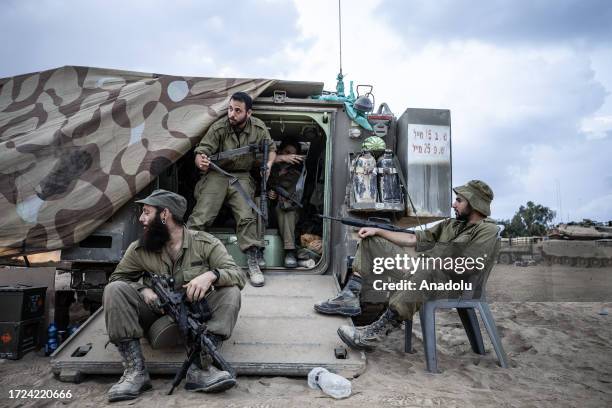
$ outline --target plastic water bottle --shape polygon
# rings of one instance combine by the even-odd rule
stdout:
[[[48,355],[52,354],[58,347],[57,328],[53,321],[49,326],[47,332],[47,342],[45,345],[45,354]]]
[[[345,378],[339,375],[330,372],[326,369],[321,367],[317,367],[312,369],[308,375],[308,384],[311,389],[320,389],[325,393],[336,399],[347,398],[351,393],[351,382]]]

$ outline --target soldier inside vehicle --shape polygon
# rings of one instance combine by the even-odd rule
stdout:
[[[277,148],[277,158],[267,181],[268,221],[265,232],[264,269],[281,269],[301,270],[315,268],[322,256],[323,236],[322,220],[315,215],[323,212],[325,173],[325,147],[326,139],[324,131],[308,116],[293,116],[286,118],[278,114],[260,114],[256,112],[252,115],[264,121]],[[160,186],[175,190],[187,198],[189,203],[187,217],[191,214],[196,202],[193,190],[201,174],[193,166],[194,155],[192,151],[177,162],[176,170],[170,169],[170,173],[160,177]],[[212,223],[206,230],[219,238],[240,266],[246,266],[246,257],[239,247],[235,231],[235,220],[228,205],[224,204]],[[258,171],[262,156],[261,152],[251,152],[246,154],[255,155],[257,162],[250,173],[255,185],[255,203],[259,208],[261,197],[261,177]],[[224,169],[224,162],[231,159],[216,160],[219,167]],[[261,217],[258,217],[258,232],[261,233]],[[288,234],[294,224],[292,237]]]

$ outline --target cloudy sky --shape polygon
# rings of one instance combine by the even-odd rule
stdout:
[[[455,185],[476,177],[488,181],[497,195],[492,209],[495,218],[510,218],[519,206],[531,200],[559,211],[558,221],[586,219],[612,220],[612,2],[607,0],[481,0],[428,0],[416,1],[389,0],[343,1],[343,72],[356,83],[373,83],[377,102],[386,101],[398,117],[406,107],[451,109],[453,133],[453,176]],[[338,64],[338,3],[330,0],[238,0],[230,3],[205,0],[120,0],[90,1],[66,0],[0,0],[0,78],[67,65],[82,65],[181,75],[247,77],[324,81],[327,89],[334,90]]]

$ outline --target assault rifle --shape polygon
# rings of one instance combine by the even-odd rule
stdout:
[[[289,193],[287,190],[280,186],[276,186],[272,188],[277,194],[293,203],[295,205],[300,208],[303,208],[303,206],[300,202],[295,199],[293,194]]]
[[[229,372],[231,376],[235,379],[235,371],[217,350],[215,346],[208,336],[207,327],[203,322],[211,317],[211,312],[205,299],[193,303],[187,302],[185,292],[174,291],[174,279],[160,276],[145,271],[144,275],[150,279],[152,289],[158,297],[163,311],[177,323],[185,344],[188,349],[187,357],[176,374],[170,390],[167,395],[171,395],[175,389],[185,377],[190,366],[200,355],[200,351],[205,350],[222,370]]]
[[[358,227],[369,227],[382,229],[395,232],[400,232],[404,233],[415,234],[413,230],[406,229],[389,224],[385,223],[379,223],[367,220],[363,220],[354,218],[346,217],[341,218],[329,216],[318,214],[319,217],[325,219],[329,219],[333,221],[337,221],[343,224]]]
[[[256,143],[248,144],[248,145],[233,149],[225,151],[220,152],[209,156],[209,159],[214,162],[218,162],[224,160],[237,157],[237,156],[260,152],[261,148],[260,144]]]

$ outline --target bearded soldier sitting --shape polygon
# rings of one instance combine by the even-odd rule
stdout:
[[[209,338],[218,348],[225,339],[229,338],[236,323],[241,301],[240,290],[244,287],[245,277],[219,240],[206,232],[189,230],[182,224],[188,204],[183,196],[164,190],[156,190],[146,198],[135,202],[143,205],[139,220],[144,230],[142,237],[131,244],[110,278],[103,297],[106,326],[110,341],[116,345],[125,369],[122,377],[107,393],[110,402],[136,398],[141,393],[152,388],[139,340],[157,319],[162,316],[158,297],[153,290],[139,280],[145,271],[156,275],[173,277],[176,290],[184,290],[188,302],[200,302],[205,298],[212,315],[206,323]],[[219,370],[211,364],[211,358],[203,351],[200,357],[190,366],[186,376],[185,389],[193,391],[211,392],[225,390],[235,385],[236,381],[228,372]]]

